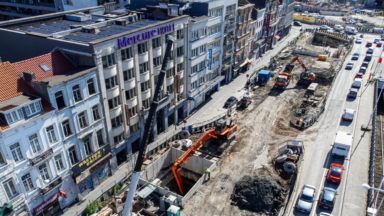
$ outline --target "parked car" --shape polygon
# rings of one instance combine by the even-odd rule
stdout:
[[[348,121],[353,121],[354,116],[355,112],[354,110],[350,109],[345,109],[344,112],[343,117],[342,115],[343,120]]]
[[[362,39],[358,38],[357,38],[355,42],[359,44],[363,43],[362,42]]]
[[[237,103],[237,98],[233,96],[232,96],[228,99],[227,100],[224,105],[224,107],[229,107],[233,105],[235,103]]]
[[[352,62],[348,62],[346,66],[346,69],[352,69],[354,65],[354,63]]]
[[[326,25],[322,25],[321,27],[320,25],[320,30],[331,30],[331,28]]]
[[[361,73],[365,74],[366,70],[366,67],[360,67],[359,73]]]
[[[351,88],[349,91],[348,95],[346,96],[349,98],[356,98],[357,97],[358,89],[356,88]]]
[[[334,189],[329,187],[324,187],[319,198],[319,206],[328,209],[333,209],[335,204],[337,193],[338,192]]]
[[[367,67],[369,63],[370,62],[364,61],[363,62],[361,66],[362,67]]]
[[[344,169],[343,165],[336,163],[332,163],[328,171],[327,180],[332,182],[339,183],[340,183],[343,175],[343,171]]]
[[[372,42],[367,41],[369,42],[366,43],[366,47],[371,47],[372,46]]]
[[[382,42],[380,40],[376,45],[376,47],[382,47]]]
[[[373,54],[374,50],[373,48],[369,48],[367,51],[367,54]]]
[[[343,31],[343,27],[340,25],[335,25],[334,28],[335,31]]]
[[[301,192],[298,197],[296,205],[296,210],[302,212],[306,213],[310,213],[313,207],[313,203],[315,199],[316,193],[316,189],[315,187],[311,185],[305,184],[303,187]]]
[[[367,54],[365,58],[364,57],[364,61],[370,62],[372,58],[372,54]]]
[[[302,24],[298,21],[294,21],[294,26],[302,26]]]
[[[251,103],[252,102],[249,94],[245,94],[241,100],[240,102],[240,106],[243,107],[248,107]]]
[[[376,38],[375,40],[374,38],[374,43],[376,43],[380,42],[380,38]]]
[[[359,52],[355,52],[352,57],[352,60],[358,60],[359,56]]]
[[[355,77],[353,84],[352,83],[352,88],[356,88],[359,89],[361,87],[362,83],[362,79],[356,78]]]
[[[362,73],[356,73],[355,78],[359,78],[362,79],[364,74]]]

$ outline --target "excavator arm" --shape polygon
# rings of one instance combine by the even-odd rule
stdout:
[[[209,139],[212,138],[216,138],[215,135],[216,135],[215,128],[212,128],[204,133],[181,157],[177,160],[175,162],[172,168],[176,181],[179,187],[180,192],[183,196],[185,194],[185,190],[182,181],[181,177],[180,172],[182,168],[189,160],[194,154],[197,150],[199,148]],[[181,166],[181,167],[178,166],[182,165]]]
[[[298,61],[301,66],[305,71],[306,73],[307,71],[307,69],[304,64],[299,58],[298,56],[293,59],[292,60],[290,63],[291,64],[295,62],[296,61]]]

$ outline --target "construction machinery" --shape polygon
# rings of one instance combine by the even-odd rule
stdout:
[[[289,84],[291,79],[291,77],[294,71],[295,67],[295,66],[291,64],[287,64],[283,72],[279,73],[278,77],[274,80],[276,80],[275,86],[273,86],[277,89],[281,89],[285,90]]]
[[[307,69],[304,64],[299,58],[297,55],[290,63],[291,64],[292,64],[296,61],[298,61],[301,66],[304,70],[300,75],[300,79],[297,84],[298,85],[309,85],[315,80],[316,76],[313,72],[308,72]]]
[[[222,119],[217,122],[216,126],[206,132],[194,143],[192,145],[180,158],[176,160],[172,168],[173,172],[179,188],[181,194],[185,196],[185,191],[180,172],[183,167],[195,153],[198,149],[204,145],[208,140],[212,138],[218,140],[220,145],[217,151],[222,152],[228,147],[230,143],[229,141],[233,139],[237,133],[237,124],[231,121],[229,125],[227,125],[227,121]]]

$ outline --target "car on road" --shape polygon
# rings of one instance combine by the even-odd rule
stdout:
[[[366,53],[369,54],[373,54],[374,50],[373,48],[369,48]]]
[[[369,63],[370,62],[364,61],[363,62],[361,66],[362,67],[367,67]]]
[[[380,38],[376,38],[375,40],[374,38],[374,43],[376,43],[380,42]]]
[[[357,73],[355,76],[355,78],[359,78],[362,79],[364,74],[362,73]]]
[[[343,120],[348,121],[353,121],[354,116],[355,112],[355,110],[349,109],[345,109],[344,112],[343,117],[342,115]]]
[[[380,40],[376,45],[376,47],[382,47],[382,42]]]
[[[327,31],[332,29],[326,25],[322,25],[321,27],[320,25],[320,30],[326,30]]]
[[[251,103],[252,102],[249,94],[245,94],[241,100],[240,101],[240,106],[243,107],[248,107]]]
[[[352,69],[354,65],[354,63],[352,62],[348,62],[345,69]]]
[[[328,213],[321,212],[318,216],[334,216]]]
[[[356,98],[357,97],[358,89],[356,88],[351,88],[349,91],[348,95],[346,96],[349,98]]]
[[[343,27],[340,25],[335,25],[334,28],[335,31],[343,31]]]
[[[340,183],[343,175],[344,166],[340,164],[336,163],[332,163],[328,171],[327,180],[331,182]]]
[[[236,102],[237,104],[237,98],[233,96],[229,97],[231,98],[228,98],[224,105],[224,107],[229,107],[235,104]]]
[[[364,57],[364,61],[370,62],[372,58],[372,54],[367,54],[365,58]]]
[[[361,73],[365,74],[366,70],[366,67],[360,67],[359,73]]]
[[[358,38],[357,38],[355,42],[356,43],[361,44],[362,43],[362,39]]]
[[[352,57],[352,60],[358,60],[359,56],[359,52],[355,52]]]
[[[337,195],[337,191],[335,189],[328,187],[324,187],[319,198],[319,206],[328,209],[333,209],[335,204]]]
[[[302,189],[301,192],[298,197],[296,205],[296,210],[301,212],[308,213],[308,215],[311,211],[313,207],[313,203],[315,199],[316,193],[316,189],[314,186],[307,184],[305,184]]]
[[[294,21],[294,26],[302,26],[302,24],[298,21]]]
[[[366,47],[371,47],[372,46],[372,42],[367,41],[369,42],[366,43]]]
[[[362,83],[362,79],[356,78],[355,78],[352,85],[352,88],[358,88],[359,89],[361,87]]]

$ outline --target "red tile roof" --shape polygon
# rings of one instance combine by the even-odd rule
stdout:
[[[46,79],[55,75],[60,75],[72,70],[76,68],[59,50],[54,52],[50,53],[39,56],[33,58],[18,62],[12,63],[16,68],[21,73],[25,71],[32,72],[35,74],[37,81],[40,81]],[[52,71],[47,73],[39,66],[44,63],[49,66]]]
[[[16,97],[23,94],[29,94],[41,97],[41,101],[44,109],[46,113],[53,110],[51,104],[47,101],[33,88],[26,82],[18,76],[21,74],[14,65],[8,62],[3,62],[5,63],[0,63],[0,102]],[[0,119],[0,130],[5,130],[9,126]]]

